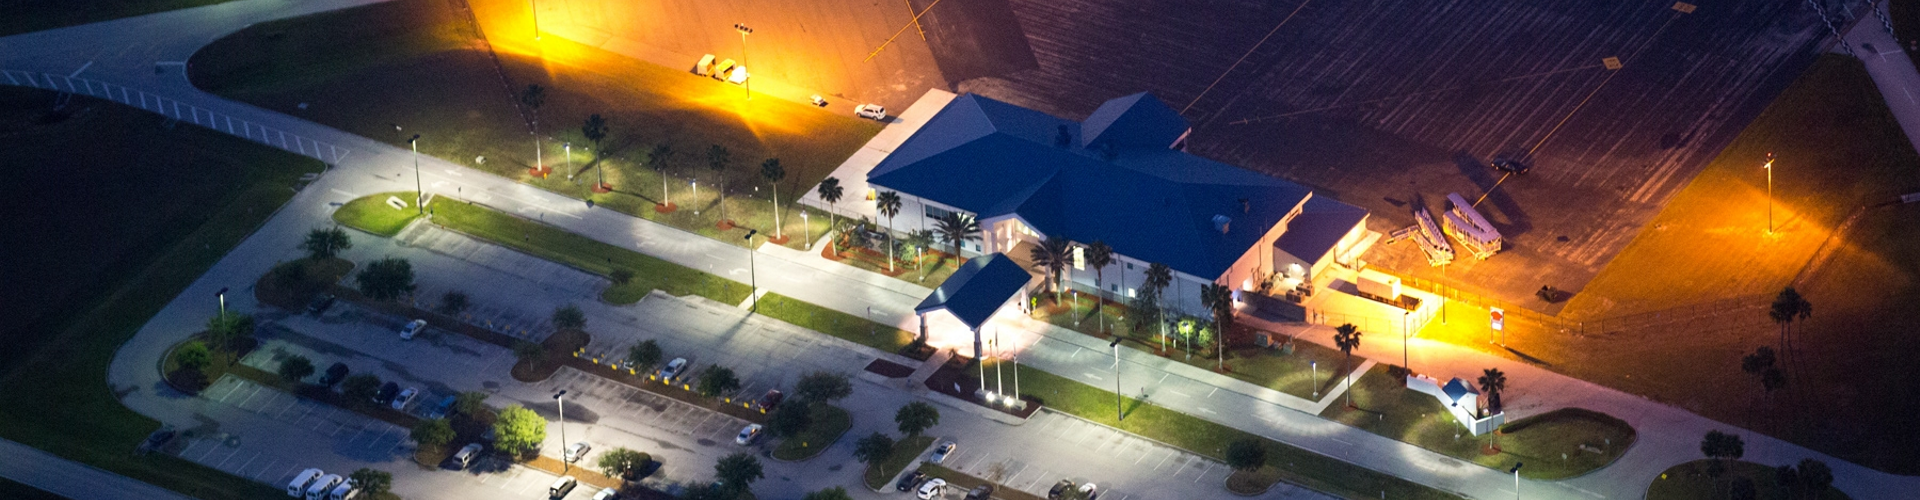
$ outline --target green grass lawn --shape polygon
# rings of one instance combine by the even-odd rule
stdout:
[[[956,271],[962,262],[943,252],[932,252],[919,256],[920,263],[915,261],[916,256],[910,253],[901,253],[890,272],[885,253],[861,248],[850,248],[847,252],[841,253],[839,263],[929,288],[937,288]],[[825,250],[817,246],[815,250]]]
[[[763,160],[778,157],[787,174],[777,187],[781,202],[781,228],[799,249],[807,232],[819,237],[828,224],[824,212],[805,220],[792,201],[803,195],[881,129],[880,124],[778,99],[742,100],[738,87],[628,58],[551,36],[536,48],[511,45],[517,41],[494,37],[500,65],[475,45],[466,15],[440,0],[402,0],[256,25],[214,42],[192,57],[191,81],[208,91],[403,147],[413,134],[421,134],[420,151],[535,186],[738,245],[749,227],[774,234],[773,186],[760,175]],[[547,88],[547,99],[538,112],[542,162],[554,171],[543,179],[527,171],[536,164],[533,134],[513,95],[531,83]],[[605,117],[610,132],[598,147],[582,135],[582,124],[591,113]],[[665,164],[665,177],[644,163],[653,145],[665,143],[676,152]],[[730,151],[730,165],[718,172],[709,166],[708,149],[717,144]],[[729,185],[725,211],[740,228],[722,231],[717,185]],[[598,195],[589,189],[603,175],[614,191]],[[666,200],[680,209],[659,214],[654,207]],[[564,145],[573,145],[570,167]]]
[[[1315,399],[1316,372],[1312,369],[1312,363],[1318,362],[1317,382],[1322,392],[1346,372],[1345,358],[1339,351],[1310,342],[1295,342],[1291,353],[1285,353],[1281,349],[1252,347],[1233,348],[1231,343],[1227,352],[1226,374],[1237,379],[1305,399]],[[1110,303],[1102,310],[1096,311],[1091,297],[1083,296],[1076,301],[1070,293],[1066,296],[1067,307],[1044,306],[1035,310],[1033,316],[1056,326],[1105,339],[1111,337],[1101,334],[1102,318],[1106,321],[1106,332],[1131,340],[1121,344],[1148,353],[1161,354],[1162,339],[1158,327],[1136,330],[1126,317],[1127,307]],[[1210,371],[1218,370],[1219,365],[1213,350],[1195,350],[1190,358],[1176,335],[1168,335],[1164,357]],[[1271,340],[1277,344],[1286,342],[1285,337],[1277,336]],[[1356,357],[1352,364],[1356,366],[1364,361]]]
[[[611,286],[602,293],[602,299],[612,304],[632,304],[656,289],[677,296],[692,294],[734,305],[744,300],[749,292],[748,286],[647,255],[601,242],[532,220],[508,214],[482,205],[439,198],[429,203],[433,214],[432,222],[453,230],[545,259],[608,277],[617,268],[633,272],[634,278],[626,283]]]
[[[843,436],[851,426],[851,416],[846,410],[827,404],[815,404],[809,409],[812,419],[808,427],[794,436],[783,439],[773,452],[772,456],[777,459],[791,461],[804,460],[816,456]]]
[[[874,322],[862,317],[841,312],[774,293],[768,292],[758,300],[755,310],[758,314],[888,352],[899,352],[913,341],[914,334],[891,326]]]
[[[92,0],[84,2],[73,2],[61,0],[19,0],[8,2],[6,9],[0,10],[0,36],[4,36],[93,23],[172,10],[224,3],[233,0]]]
[[[1025,366],[1020,366],[1020,376],[1024,395],[1040,398],[1047,407],[1139,435],[1171,444],[1221,461],[1227,444],[1239,439],[1258,439],[1268,445],[1268,464],[1286,464],[1276,478],[1339,496],[1354,498],[1377,498],[1384,492],[1388,498],[1458,498],[1451,494],[1212,422],[1130,398],[1124,398],[1126,421],[1116,421],[1115,394]]]
[[[880,489],[892,488],[890,481],[909,465],[921,453],[926,451],[936,439],[930,436],[916,436],[906,438],[896,442],[894,449],[885,460],[877,464],[870,464],[864,472],[864,481],[869,488]]]
[[[1803,494],[1797,495],[1781,486],[1777,481],[1774,468],[1750,462],[1738,461],[1731,462],[1722,476],[1717,479],[1706,476],[1708,460],[1697,460],[1670,467],[1653,481],[1646,494],[1646,500],[1682,500],[1727,498],[1733,481],[1752,481],[1759,500],[1779,500],[1800,499],[1823,500],[1846,500],[1851,497],[1836,489],[1830,489],[1810,496]]]
[[[1472,436],[1437,400],[1426,394],[1408,389],[1382,365],[1378,365],[1356,379],[1352,399],[1358,409],[1349,409],[1343,404],[1330,405],[1321,413],[1322,417],[1493,469],[1506,470],[1516,462],[1527,463],[1521,472],[1524,477],[1551,480],[1581,475],[1608,465],[1626,451],[1635,438],[1635,431],[1623,421],[1601,413],[1575,408],[1563,409],[1506,423],[1504,435],[1497,439],[1502,452],[1494,455],[1483,454],[1493,436]]]
[[[0,478],[0,497],[12,500],[66,500],[64,497],[24,484],[12,481],[5,478]]]
[[[0,436],[120,474],[204,499],[254,499],[280,495],[271,487],[163,454],[134,456],[132,450],[160,423],[124,408],[115,393],[154,390],[149,387],[108,387],[103,378],[118,346],[290,198],[300,175],[323,170],[319,162],[241,139],[186,125],[165,129],[159,116],[84,97],[75,97],[65,119],[49,119],[53,92],[0,87],[0,146],[16,164],[45,167],[16,169],[0,192],[22,207],[62,207],[37,211],[35,217],[0,220],[0,230],[34,243],[11,246],[6,280],[11,286],[37,290],[30,308],[3,307],[9,345],[0,359]],[[48,401],[61,401],[61,412],[38,411]],[[113,182],[74,183],[83,178],[113,178]]]
[[[335,221],[345,226],[368,232],[383,237],[392,237],[400,231],[420,215],[418,209],[412,206],[416,192],[381,193],[354,199],[335,210],[332,216]],[[390,198],[397,198],[404,201],[408,208],[396,209],[386,201]]]

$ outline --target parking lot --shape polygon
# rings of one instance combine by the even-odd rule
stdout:
[[[408,438],[408,429],[293,395],[227,374],[200,393],[207,406],[202,412],[225,423],[234,420],[217,418],[224,414],[247,413],[282,426],[269,432],[309,432],[329,442],[330,449],[316,450],[286,445],[300,440],[266,441],[245,438],[241,432],[230,432],[219,426],[209,430],[188,429],[195,436],[182,438],[167,446],[167,451],[183,458],[236,475],[272,484],[283,484],[305,468],[318,467],[343,474],[351,471],[346,464],[357,462],[381,462],[408,456],[413,450]],[[259,418],[246,425],[259,425]]]
[[[1055,450],[1071,450],[1074,460],[1061,460],[1058,454],[1037,455],[1026,452],[1042,443],[1025,441],[1026,446],[999,446],[995,443],[969,443],[968,439],[978,440],[982,436],[968,436],[941,464],[964,473],[998,482],[1008,487],[1043,496],[1052,485],[1061,479],[1099,484],[1101,498],[1112,500],[1179,498],[1190,495],[1196,487],[1211,488],[1224,480],[1230,469],[1215,461],[1103,426],[1049,411],[1039,413],[1012,433],[1052,441],[1043,447]]]
[[[675,400],[569,368],[563,368],[553,376],[533,386],[550,394],[565,389],[569,422],[583,422],[624,428],[644,426],[691,437],[701,443],[724,443],[731,447],[734,436],[748,423],[743,420]],[[550,451],[557,455],[563,446],[556,437],[547,443]],[[587,462],[602,450],[597,445]]]

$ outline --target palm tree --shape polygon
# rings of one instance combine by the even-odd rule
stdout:
[[[669,162],[674,153],[670,144],[663,142],[655,145],[649,152],[647,163],[650,168],[655,171],[662,181],[663,192],[662,201],[665,206],[672,206],[668,190],[668,178]]]
[[[960,245],[962,241],[979,238],[980,228],[978,222],[974,217],[956,212],[950,212],[936,219],[935,230],[951,245],[955,259],[961,258]]]
[[[840,186],[838,178],[828,177],[819,184],[816,191],[819,196],[827,205],[830,217],[830,228],[838,228],[837,211],[833,210],[833,205],[842,198],[844,189]]]
[[[1781,291],[1773,303],[1768,313],[1770,318],[1774,320],[1780,327],[1781,350],[1782,354],[1791,355],[1791,336],[1789,330],[1792,322],[1796,320],[1804,320],[1810,317],[1812,306],[1793,287],[1789,286]]]
[[[1165,288],[1172,284],[1172,273],[1169,267],[1160,263],[1152,263],[1147,269],[1142,288],[1142,295],[1149,303],[1153,304],[1156,310],[1165,310],[1161,301]],[[1161,320],[1161,335],[1164,343],[1167,335],[1166,322]]]
[[[1112,248],[1098,239],[1086,248],[1085,257],[1088,265],[1093,266],[1096,270],[1096,287],[1100,289],[1097,294],[1096,313],[1103,311],[1104,307],[1106,290],[1104,286],[1104,268],[1113,263],[1113,252]],[[1101,329],[1105,331],[1104,314],[1098,314],[1101,320]]]
[[[1066,239],[1049,236],[1029,251],[1035,266],[1045,272],[1050,286],[1054,291],[1056,303],[1060,302],[1061,292],[1059,279],[1063,271],[1070,263],[1071,256],[1072,242]]]
[[[1233,305],[1232,290],[1226,286],[1215,283],[1208,283],[1201,288],[1201,297],[1203,305],[1211,312],[1215,328],[1219,365],[1218,369],[1224,372],[1224,346],[1226,342],[1226,335],[1233,318]]]
[[[773,187],[773,200],[775,231],[775,238],[783,238],[778,200],[778,182],[783,179],[786,174],[778,158],[769,158],[761,164],[761,174]]]
[[[1352,324],[1348,323],[1337,327],[1334,339],[1336,345],[1346,357],[1346,361],[1343,363],[1348,371],[1346,375],[1347,381],[1347,405],[1350,408],[1354,407],[1351,400],[1352,391],[1351,356],[1352,351],[1361,345],[1362,332]]]
[[[889,274],[894,271],[893,244],[893,236],[891,223],[902,207],[902,201],[898,193],[894,191],[879,192],[876,198],[876,208],[880,215],[885,215],[888,219],[887,225]]]
[[[1507,379],[1504,373],[1496,368],[1483,369],[1483,375],[1477,379],[1479,387],[1488,397],[1488,411],[1498,413],[1504,408],[1501,399],[1501,394],[1507,383]]]
[[[910,231],[904,239],[905,243],[914,248],[916,255],[916,267],[920,272],[919,280],[924,281],[926,275],[924,265],[924,251],[932,246],[936,240],[936,235],[932,230],[926,229],[919,229],[921,230]]]
[[[545,89],[538,84],[529,84],[520,96],[520,102],[529,108],[531,115],[530,130],[536,141],[536,163],[535,170],[540,171],[541,175],[545,176],[545,168],[541,158],[542,154],[540,140],[540,135],[538,131],[538,110],[545,102]]]
[[[719,193],[719,198],[721,213],[721,219],[723,223],[730,222],[727,213],[725,201],[726,181],[726,171],[730,165],[730,152],[724,147],[716,144],[711,146],[708,151],[709,167],[716,175],[716,187]]]

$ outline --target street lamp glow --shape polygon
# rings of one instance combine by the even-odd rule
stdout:
[[[415,134],[409,140],[416,176],[416,205],[421,215],[425,215],[424,202],[424,192],[419,169],[417,142],[421,135]]]
[[[742,67],[751,67],[750,60],[748,56],[747,43],[747,35],[753,33],[753,29],[742,23],[736,23],[733,28],[740,33],[742,41]],[[751,78],[749,73],[747,78],[742,81],[743,86],[747,100],[751,100]]]
[[[1768,191],[1768,217],[1767,234],[1771,234],[1774,232],[1773,219],[1773,184],[1772,167],[1774,163],[1774,155],[1771,151],[1766,154],[1767,160],[1763,166],[1766,171]]]
[[[809,222],[810,222],[809,214],[803,207],[801,215],[803,219],[803,238],[805,239],[804,246],[806,250],[811,250],[810,226]]]

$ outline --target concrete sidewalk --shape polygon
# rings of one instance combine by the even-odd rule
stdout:
[[[0,476],[68,498],[112,500],[191,500],[191,498],[160,487],[59,457],[49,453],[9,440],[0,440]]]

